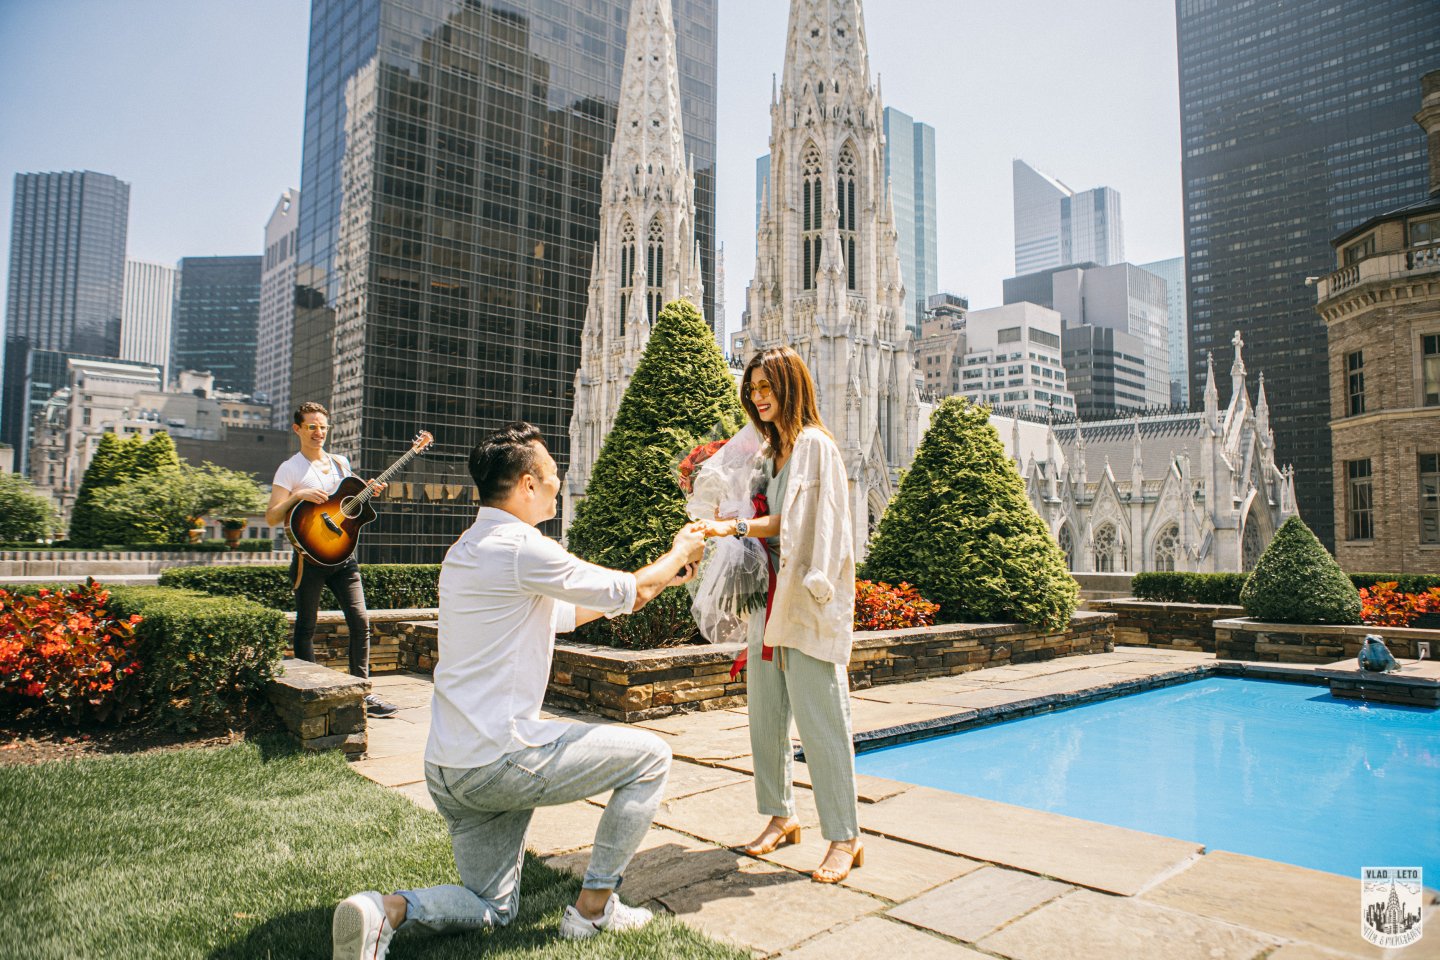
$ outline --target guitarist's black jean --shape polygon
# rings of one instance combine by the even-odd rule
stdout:
[[[349,671],[353,676],[369,678],[369,625],[365,597],[358,564],[353,556],[343,564],[335,567],[322,567],[305,560],[302,575],[296,589],[296,616],[294,638],[294,653],[297,658],[316,663],[313,640],[322,592],[328,586],[344,613],[349,633]],[[295,583],[300,556],[297,552],[291,560],[291,582]]]

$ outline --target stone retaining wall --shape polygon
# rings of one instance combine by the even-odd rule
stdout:
[[[1355,625],[1305,625],[1265,623],[1246,618],[1233,618],[1214,621],[1217,659],[1296,663],[1326,664],[1357,655],[1367,633],[1380,635],[1396,658],[1413,659],[1418,657],[1418,642],[1429,642],[1432,660],[1440,650],[1440,630],[1431,630]]]
[[[1118,645],[1157,647],[1191,651],[1216,652],[1216,639],[1213,621],[1243,616],[1243,607],[1226,605],[1149,601],[1128,599],[1092,601],[1087,607],[1093,611],[1116,613],[1115,640]]]
[[[722,709],[745,704],[744,673],[732,681],[728,673],[741,645],[692,645],[656,650],[629,650],[576,643],[557,643],[546,701],[558,706],[591,711],[627,722],[695,710]],[[953,624],[893,631],[857,632],[849,670],[852,689],[962,673],[991,666],[1047,660],[1072,654],[1101,652],[1113,642],[1114,614],[1077,613],[1068,630],[1042,631],[1015,624]],[[393,631],[399,644],[401,664],[407,669],[424,671],[434,668],[437,635],[434,621],[395,624]]]
[[[279,674],[267,686],[267,696],[288,729],[306,750],[340,749],[351,759],[361,757],[367,749],[366,717],[363,698],[371,689],[370,682],[303,660],[285,659]]]
[[[370,671],[372,675],[407,670],[427,672],[433,668],[433,653],[426,661],[414,654],[416,644],[404,642],[409,633],[419,624],[434,621],[438,615],[436,608],[370,610]],[[323,611],[318,614],[314,641],[317,660],[321,665],[343,672],[348,672],[349,656],[349,632],[342,611]],[[287,611],[286,616],[293,630],[295,614]],[[287,647],[286,656],[293,656],[293,648]],[[409,660],[404,659],[406,650],[413,652]]]
[[[50,550],[0,551],[0,579],[28,577],[54,577],[64,579],[116,576],[151,576],[173,567],[215,565],[286,564],[290,562],[291,552],[287,549],[282,551],[257,552],[127,551]]]

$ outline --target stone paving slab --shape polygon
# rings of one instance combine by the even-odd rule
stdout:
[[[1237,960],[1254,960],[1278,944],[1278,939],[1237,926],[1127,898],[1120,898],[1088,891],[1079,891],[1058,899],[978,942],[981,948],[1018,960]]]
[[[709,936],[768,954],[791,947],[822,933],[883,909],[882,902],[836,885],[816,884],[808,877],[768,863],[749,861],[733,872],[661,895],[658,900],[665,908]]]
[[[423,753],[423,749],[418,752],[398,753],[392,755],[360,760],[351,764],[351,768],[362,775],[384,786],[396,787],[415,782],[423,782],[425,778]]]
[[[745,728],[748,722],[746,714],[737,714],[724,710],[685,713],[648,720],[638,721],[631,725],[667,734],[676,735],[696,731],[707,731]]]
[[[986,866],[890,910],[889,916],[960,940],[975,942],[1010,921],[1075,889],[1063,883],[993,866]]]
[[[926,703],[887,703],[853,698],[851,706],[853,732],[857,733],[931,720],[954,715],[957,711],[946,706]]]
[[[1340,953],[1328,950],[1309,944],[1297,944],[1284,944],[1268,956],[1264,960],[1354,960],[1354,954]],[[1402,960],[1405,954],[1401,951],[1392,951],[1398,960]]]
[[[1003,705],[1034,698],[1035,694],[1006,687],[989,687],[991,688],[974,689],[947,695],[933,696],[925,702],[952,708],[952,712],[958,709],[970,709]]]
[[[697,729],[666,737],[666,741],[671,747],[675,758],[713,765],[718,761],[751,755],[748,727],[743,725],[739,728],[717,730]]]
[[[913,784],[862,774],[856,774],[857,798],[862,803],[873,803],[904,792],[912,788]],[[798,760],[793,763],[792,783],[797,786],[813,788],[813,783],[809,775],[807,763]],[[742,772],[748,775],[753,775],[753,757],[747,756],[719,762],[718,766],[728,769]]]
[[[623,893],[626,901],[633,904],[646,903],[693,884],[715,879],[735,872],[750,859],[743,855],[667,829],[659,828],[650,830],[626,871]],[[582,850],[550,858],[547,862],[552,866],[582,876],[589,863],[592,848],[587,847]]]
[[[851,925],[823,935],[781,955],[786,960],[847,960],[853,958],[903,957],[908,960],[991,960],[988,956],[965,946],[941,938],[932,934],[880,917],[866,917]]]
[[[398,715],[390,718],[367,720],[367,759],[375,759],[419,752],[423,754],[429,730],[428,716],[424,724],[417,723]]]
[[[563,805],[537,808],[534,812],[526,836],[526,847],[539,855],[546,857],[575,851],[592,846],[596,829],[604,808],[582,801]]]
[[[1360,880],[1219,850],[1199,859],[1186,869],[1145,892],[1141,899],[1251,928],[1284,939],[1302,941],[1361,957],[1385,957],[1386,952],[1368,943],[1360,935]],[[1433,960],[1440,957],[1440,937],[1423,937],[1420,942],[1395,953],[1407,960]],[[1426,909],[1434,916],[1431,896],[1426,898]]]
[[[964,674],[896,684],[884,684],[852,691],[851,698],[894,703],[931,702],[935,696],[942,696],[974,689],[984,689],[987,685],[972,679],[974,672]]]
[[[977,859],[1001,864],[1083,886],[1131,896],[1200,853],[1202,845],[925,787],[916,788],[866,808],[861,829]]]
[[[750,783],[750,777],[740,772],[719,767],[696,764],[682,760],[674,760],[672,764],[662,802],[669,802],[722,787]],[[607,793],[591,798],[592,802],[607,807],[612,793]]]
[[[728,847],[749,842],[760,833],[769,818],[756,813],[754,789],[748,778],[746,782],[711,790],[676,800],[662,803],[656,814],[655,823]],[[803,828],[818,830],[819,820],[812,793],[807,789],[795,787],[796,817]]]
[[[877,836],[867,836],[864,840],[866,859],[865,866],[854,869],[841,885],[895,902],[903,901],[984,866],[976,861]],[[802,831],[802,843],[782,846],[761,859],[807,873],[819,866],[828,848],[828,843],[818,830]]]
[[[436,806],[427,785],[424,781],[404,785],[394,788],[396,792],[409,799],[419,807],[436,813]]]
[[[1007,689],[1024,691],[1031,695],[1070,693],[1110,684],[1136,680],[1134,676],[1106,669],[1081,670],[1003,681],[1000,685]]]

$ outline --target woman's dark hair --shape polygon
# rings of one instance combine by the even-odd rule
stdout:
[[[505,500],[523,475],[528,473],[538,478],[536,465],[537,453],[535,442],[543,442],[541,433],[534,425],[517,420],[478,443],[472,450],[469,459],[469,470],[478,490],[481,504],[491,505]]]
[[[320,403],[312,401],[307,401],[296,408],[293,414],[293,423],[301,426],[304,422],[304,417],[309,414],[320,414],[326,416],[328,421],[329,415],[327,409]]]
[[[804,427],[813,426],[829,433],[820,417],[813,380],[802,358],[789,345],[769,348],[754,355],[745,368],[740,387],[741,404],[755,428],[769,443],[776,456],[789,453]],[[750,391],[751,378],[769,380],[778,414],[773,422],[767,423],[760,418]]]

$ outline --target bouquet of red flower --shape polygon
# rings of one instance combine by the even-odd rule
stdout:
[[[682,491],[689,495],[693,492],[693,475],[700,466],[722,448],[728,441],[724,439],[719,439],[696,445],[678,465],[678,483]]]
[[[701,632],[712,643],[744,641],[751,614],[764,609],[768,591],[768,563],[763,545],[756,539],[715,538],[708,543],[699,574],[691,583],[692,613]],[[680,481],[687,495],[687,514],[695,520],[757,516],[754,495],[759,483],[761,437],[748,425],[728,441],[715,441],[697,446],[685,460],[693,464],[687,471],[682,461]]]

